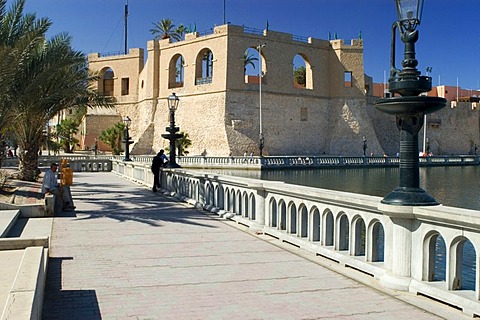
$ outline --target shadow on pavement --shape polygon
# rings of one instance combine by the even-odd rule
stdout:
[[[212,228],[216,228],[209,223],[213,218],[202,214],[174,199],[162,195],[158,192],[154,193],[149,189],[135,185],[123,185],[111,183],[95,183],[100,178],[99,173],[93,183],[82,181],[75,182],[72,189],[74,201],[77,207],[76,212],[64,212],[62,216],[67,217],[73,217],[76,215],[80,220],[91,219],[96,219],[106,217],[120,221],[133,221],[150,225],[156,227],[161,227],[163,222],[168,222],[183,223],[202,226]],[[79,213],[83,216],[78,217]],[[87,175],[87,179],[91,179]]]
[[[61,282],[62,276],[62,263],[67,260],[74,260],[70,257],[60,257],[56,258],[50,257],[48,265],[47,278],[45,292],[42,319],[81,319],[98,320],[102,319],[95,290],[62,290],[62,286]]]

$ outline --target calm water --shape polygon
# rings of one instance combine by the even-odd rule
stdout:
[[[284,170],[275,170],[262,172],[237,170],[238,171],[214,170],[218,173],[228,174],[266,180],[273,180],[300,185],[379,196],[383,197],[398,186],[399,168],[343,168],[341,169]],[[480,166],[436,167],[420,168],[420,186],[443,205],[480,210]]]

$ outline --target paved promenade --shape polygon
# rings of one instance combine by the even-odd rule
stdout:
[[[399,299],[339,274],[319,264],[315,259],[321,259],[304,253],[265,235],[256,235],[238,225],[198,211],[185,204],[152,192],[148,188],[139,186],[110,173],[75,173],[72,190],[77,211],[55,219],[54,223],[43,314],[45,319],[290,319],[437,319],[441,318],[464,319],[460,312],[411,294],[396,293]],[[416,307],[412,303],[434,310],[443,316],[439,317]]]

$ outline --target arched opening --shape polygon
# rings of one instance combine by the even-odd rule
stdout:
[[[230,209],[230,192],[228,188],[225,188],[224,197],[224,210],[229,211]]]
[[[382,224],[378,221],[373,224],[371,235],[372,234],[371,238],[372,248],[371,261],[374,262],[383,262],[384,260],[384,229]]]
[[[347,216],[343,212],[338,219],[338,226],[339,230],[338,245],[337,249],[340,251],[348,250],[349,248],[349,222]]]
[[[311,65],[306,55],[300,53],[295,55],[293,59],[293,85],[295,88],[308,89],[313,89],[313,85],[312,76],[313,75]]]
[[[114,94],[114,72],[111,68],[107,68],[103,73],[101,77],[101,81],[98,83],[101,84],[101,88],[99,85],[98,91],[102,93],[105,96],[113,96]]]
[[[320,241],[320,213],[318,209],[316,208],[315,207],[312,211],[312,241],[316,241],[314,242]]]
[[[282,230],[286,230],[287,222],[287,214],[286,205],[284,201],[282,200],[280,200],[279,206],[280,218],[280,222],[279,229]]]
[[[333,246],[334,238],[334,224],[333,213],[329,210],[328,210],[324,213],[325,219],[324,225],[325,223],[325,225],[323,229],[325,230],[325,238],[324,240],[325,246]]]
[[[300,208],[299,213],[300,211],[300,237],[308,237],[308,212],[306,206],[302,205]]]
[[[243,216],[248,218],[249,216],[249,209],[248,196],[247,192],[245,192],[243,193],[243,197],[244,209]]]
[[[258,83],[258,73],[259,67],[258,69],[259,59],[259,51],[253,48],[247,48],[243,54],[243,71],[245,78],[245,83]]]
[[[230,199],[229,207],[228,211],[235,213],[236,205],[235,190],[231,189],[230,192]]]
[[[218,185],[216,191],[216,206],[221,209],[225,210],[225,206],[224,189],[222,185]]]
[[[355,220],[354,227],[354,255],[357,256],[363,256],[365,255],[365,251],[366,245],[365,247],[366,239],[366,229],[364,220],[361,218],[359,218]]]
[[[256,219],[256,206],[255,197],[252,192],[250,195],[250,206],[251,216],[251,220],[255,221]]]
[[[275,199],[273,197],[270,202],[270,226],[276,228],[278,224],[277,222],[278,218],[277,213],[277,204]]]
[[[428,281],[446,281],[446,247],[445,242],[442,236],[437,232],[433,232],[426,236],[424,243],[424,261],[423,276],[423,280]]]
[[[292,201],[289,205],[289,217],[288,215],[289,222],[288,220],[289,224],[287,230],[287,232],[294,234],[297,234],[297,210],[296,206]]]
[[[244,75],[245,79],[245,83],[254,84],[259,84],[260,80],[260,75],[262,75],[262,83],[265,83],[266,65],[266,60],[264,56],[264,52],[259,52],[258,48],[251,47],[246,49],[243,56]],[[261,70],[260,66],[261,64]]]
[[[197,85],[208,84],[212,82],[213,76],[213,54],[211,50],[207,48],[201,50],[196,60],[196,77],[195,84]]]
[[[235,214],[241,215],[243,213],[242,208],[242,195],[240,190],[237,190],[236,197],[236,202],[235,200],[236,206]]]
[[[475,282],[476,274],[476,252],[472,243],[466,237],[457,237],[452,243],[450,251],[450,281],[449,288],[452,290],[476,290]]]
[[[169,88],[174,88],[183,87],[184,85],[184,59],[182,55],[180,54],[175,54],[170,61],[169,66]]]

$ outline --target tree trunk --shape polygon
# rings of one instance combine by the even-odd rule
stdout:
[[[26,142],[25,146],[20,146],[20,151],[18,155],[19,159],[19,179],[27,181],[37,181],[40,171],[38,168],[38,155],[39,147],[37,143],[31,142]]]

